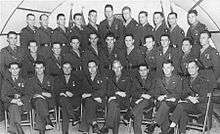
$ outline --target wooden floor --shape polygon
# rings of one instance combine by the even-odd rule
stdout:
[[[216,123],[218,122],[214,119],[213,122],[213,129],[212,127],[211,132],[210,134],[220,134],[220,123]],[[82,133],[78,132],[78,126],[72,127],[70,124],[70,127],[69,134],[80,134]],[[128,128],[122,125],[120,126],[120,130],[119,134],[129,134]],[[23,127],[25,131],[25,134],[38,134],[38,132],[34,130],[30,131],[30,128],[28,127]],[[2,122],[0,122],[0,134],[7,134],[5,130],[5,128],[4,121]],[[62,134],[61,130],[54,129],[54,130],[47,131],[46,134]],[[191,130],[186,132],[188,133],[186,134],[200,134],[202,133],[195,130]],[[156,128],[154,134],[158,134],[160,132],[159,128]],[[132,129],[131,134],[133,134],[133,130]],[[112,134],[111,130],[109,133],[110,134]],[[144,130],[144,127],[143,128]]]

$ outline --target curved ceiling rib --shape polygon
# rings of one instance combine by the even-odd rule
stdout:
[[[200,1],[197,1],[195,5],[189,10],[191,10],[195,9],[203,0],[198,0]],[[194,0],[194,1],[195,1],[196,0]]]
[[[52,12],[47,11],[37,10],[27,8],[19,7],[17,9],[29,11],[35,12],[42,13],[50,14]]]
[[[51,12],[49,16],[58,8],[65,2],[67,1],[65,0],[63,1],[54,8]]]

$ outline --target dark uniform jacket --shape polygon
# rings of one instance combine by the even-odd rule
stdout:
[[[135,42],[136,42],[138,38],[137,37],[137,31],[138,25],[137,21],[132,18],[132,19],[126,26],[124,23],[123,28],[123,36],[125,36],[127,34],[132,34],[134,36]],[[136,43],[135,43],[135,45],[140,45]]]
[[[181,49],[183,39],[185,36],[185,34],[182,28],[180,27],[178,26],[180,25],[176,25],[172,30],[170,28],[170,40],[172,45],[173,43],[174,47],[180,48]]]
[[[49,27],[46,29],[42,26],[41,27],[40,26],[36,32],[36,40],[39,46],[42,46],[46,44],[47,44],[49,47],[52,41],[51,38],[52,37],[53,29]]]
[[[148,35],[153,35],[153,28],[148,22],[147,24],[143,26],[140,24],[139,25],[137,29],[137,34],[136,38],[137,36],[137,41],[136,41],[138,44],[138,46],[142,46],[145,42],[144,37]]]
[[[22,78],[20,76],[14,81],[13,82],[12,77],[8,75],[3,81],[1,93],[1,97],[4,102],[5,102],[7,108],[9,106],[12,99],[15,99],[15,94],[17,94],[21,96],[19,97],[24,105],[24,110],[28,110],[29,106],[30,99],[30,95],[28,94],[27,90],[30,90],[26,88],[29,86],[26,86],[26,81]]]
[[[83,65],[82,62],[82,56],[84,52],[84,50],[83,52],[80,48],[79,51],[80,55],[79,55],[74,51],[72,49],[67,53],[65,54],[64,58],[64,62],[68,61],[69,62],[72,64],[73,69],[79,71],[77,70],[81,70],[83,66],[81,65]]]
[[[88,38],[91,33],[97,33],[95,34],[99,35],[98,30],[99,29],[94,28],[89,22],[88,25],[86,26],[87,34]],[[99,27],[99,25],[96,26]]]
[[[33,40],[36,40],[36,34],[37,36],[36,32],[38,28],[36,27],[33,28],[36,30],[32,30],[29,26],[27,26],[23,28],[20,33],[20,43],[23,48],[27,49],[28,43]]]
[[[155,40],[156,46],[160,46],[161,35],[165,34],[169,34],[169,30],[165,23],[162,23],[157,29],[155,28],[154,27],[153,32]]]
[[[170,81],[166,82],[166,78],[164,77],[156,79],[155,84],[155,96],[156,98],[160,96],[161,95],[167,95],[167,98],[169,98],[173,97],[177,99],[177,100],[179,99],[182,92],[182,80],[180,76],[173,74],[169,80]]]

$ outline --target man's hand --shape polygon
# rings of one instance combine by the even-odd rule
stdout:
[[[146,94],[142,94],[141,97],[145,99],[150,99],[152,97],[150,95]]]
[[[114,96],[112,97],[110,97],[108,101],[109,103],[112,99],[113,100],[117,98]]]
[[[161,101],[165,99],[166,95],[162,95],[158,97],[158,101]]]
[[[82,96],[83,99],[86,98],[90,97],[91,95],[92,94],[84,93]]]
[[[177,100],[173,97],[171,98],[166,99],[166,101],[175,102]]]
[[[139,99],[135,102],[136,104],[140,103],[143,99],[142,97],[141,99]]]
[[[22,96],[18,94],[14,94],[14,98],[17,99],[21,97]]]
[[[19,106],[25,105],[23,103],[19,98],[17,104]]]
[[[194,97],[190,96],[186,99],[188,99],[194,104],[198,103],[199,101],[198,102],[198,97]]]
[[[118,91],[114,94],[121,96],[122,97],[126,97],[126,93],[121,91]]]
[[[45,99],[45,97],[43,97],[43,96],[39,94],[36,94],[32,97],[35,98],[40,98]]]
[[[46,92],[42,92],[42,95],[49,98],[52,97],[51,93]]]
[[[102,99],[99,97],[93,99],[99,103],[102,103]]]
[[[60,93],[60,96],[69,97],[64,93]]]
[[[12,99],[10,102],[10,103],[17,104],[18,103],[18,99]]]
[[[72,97],[73,95],[74,94],[68,91],[66,91],[66,94],[68,97]]]

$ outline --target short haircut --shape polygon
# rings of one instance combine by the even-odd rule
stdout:
[[[143,63],[138,66],[139,70],[141,66],[142,68],[142,66],[147,68],[148,70],[149,68],[149,67],[147,63]]]
[[[79,42],[80,40],[79,36],[71,36],[70,41],[71,43],[73,39],[77,39]]]
[[[94,60],[89,60],[87,63],[87,67],[90,63],[94,62],[92,63],[95,63],[96,66],[98,66],[96,61]]]
[[[171,15],[175,15],[176,19],[178,16],[176,12],[171,12],[167,15],[170,16]]]
[[[141,14],[145,14],[145,16],[148,16],[148,12],[144,11],[140,11],[139,14],[140,15]]]
[[[124,39],[129,36],[133,38],[131,39],[134,39],[134,35],[131,33],[127,33],[126,35],[125,33]]]
[[[170,39],[170,38],[169,34],[163,34],[160,36],[160,40],[162,37],[168,37],[169,41]]]
[[[207,34],[210,39],[211,37],[211,33],[207,30],[203,30],[200,34],[200,35],[203,34]]]
[[[112,67],[115,65],[113,64],[119,63],[122,67],[122,63],[118,60],[114,60],[112,63]]]
[[[106,34],[105,39],[108,37],[113,37],[115,40],[115,34],[112,32],[110,32]]]
[[[165,60],[162,64],[163,67],[164,65],[165,64],[172,64],[170,65],[174,66],[173,63],[173,61],[169,59],[167,60]]]
[[[64,61],[62,64],[62,68],[65,64],[69,64],[72,69],[72,65],[71,62],[67,61]]]
[[[182,41],[182,42],[187,41],[191,44],[189,45],[192,45],[192,39],[188,37],[185,37]]]
[[[105,6],[105,10],[107,8],[111,8],[112,12],[113,10],[113,6],[110,4],[106,4]]]
[[[195,63],[198,68],[202,68],[203,64],[202,66],[201,60],[200,62],[198,59],[191,59],[186,63],[190,64],[191,63]]]
[[[28,44],[29,47],[30,45],[30,43],[36,43],[37,46],[37,41],[35,40],[30,40]]]
[[[38,60],[34,62],[34,66],[36,67],[36,65],[40,65],[41,63],[45,68],[45,63],[42,61]]]
[[[12,34],[13,34],[17,36],[18,34],[14,31],[9,31],[7,34],[7,39],[11,33]]]
[[[9,62],[8,68],[11,68],[12,65],[17,65],[19,69],[20,67],[21,69],[21,64],[17,62],[11,62],[10,64]]]
[[[89,33],[89,37],[90,39],[90,35],[95,34],[98,38],[98,34],[95,32],[91,32]]]
[[[164,18],[164,14],[161,12],[154,12],[154,15],[159,14],[160,16]]]
[[[61,43],[57,42],[53,42],[55,43],[52,43],[51,47],[53,48],[55,44],[59,44],[61,48]]]
[[[80,13],[75,13],[73,17],[74,20],[77,16],[81,16],[82,18],[82,14]]]
[[[92,13],[97,13],[97,11],[93,9],[89,11],[88,16]]]
[[[153,35],[146,35],[144,38],[145,41],[147,38],[151,38],[154,42],[155,40],[155,39]]]
[[[28,13],[26,16],[27,19],[29,16],[34,16],[35,18],[35,15],[31,13]]]
[[[194,15],[198,16],[198,14],[197,10],[190,10],[188,11],[188,15],[191,14],[196,14]]]
[[[62,13],[59,13],[57,16],[57,20],[61,17],[63,16],[64,17],[66,16]]]
[[[42,20],[42,17],[45,16],[48,18],[49,16],[46,14],[41,14],[39,18],[39,20]]]
[[[122,8],[122,11],[127,10],[129,10],[131,13],[131,8],[127,6],[126,6]]]

